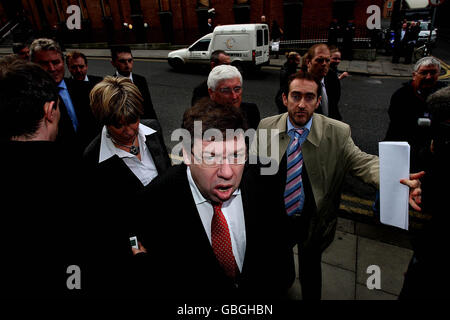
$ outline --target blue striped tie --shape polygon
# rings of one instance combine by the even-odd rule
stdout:
[[[302,211],[304,200],[304,193],[302,183],[302,175],[301,177],[303,162],[303,158],[301,150],[301,145],[304,141],[308,133],[308,129],[302,128],[300,129],[293,129],[293,136],[291,136],[291,140],[287,150],[287,177],[284,198],[286,211],[289,216],[295,214],[293,213]]]

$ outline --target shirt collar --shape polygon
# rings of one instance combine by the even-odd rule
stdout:
[[[120,158],[130,157],[134,157],[133,155],[121,149],[115,147],[111,139],[107,133],[107,129],[106,126],[103,126],[101,137],[100,153],[99,158],[99,163],[103,162],[116,155]],[[156,131],[140,123],[139,126],[139,141],[145,143],[146,141],[146,136],[150,135],[156,132]]]
[[[288,115],[287,120],[287,132],[289,132],[294,129],[296,129],[292,123],[291,122]],[[314,116],[313,114],[310,119],[303,128],[309,129],[307,130],[310,131],[311,131],[312,120]]]
[[[64,80],[64,78],[58,85],[58,87],[63,88],[67,90],[67,86]]]
[[[123,77],[125,76],[121,75],[116,69],[116,76],[119,77]],[[130,72],[130,74],[128,78],[133,82],[132,72]]]
[[[209,201],[203,197],[192,177],[191,171],[189,165],[187,168],[187,175],[190,187],[194,200],[195,204],[198,205]],[[239,188],[237,189],[236,189],[231,198],[224,203],[226,203],[234,198],[234,196],[238,195],[241,193]]]

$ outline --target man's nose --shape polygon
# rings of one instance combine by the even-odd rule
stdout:
[[[233,175],[233,171],[230,164],[224,159],[222,164],[220,164],[218,174],[218,176],[224,179],[229,180]]]

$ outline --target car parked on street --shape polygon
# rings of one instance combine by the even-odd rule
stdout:
[[[419,44],[423,44],[427,42],[429,38],[430,34],[431,22],[427,21],[421,21],[420,28],[420,30],[418,38],[418,42]],[[437,28],[433,28],[433,29],[431,33],[431,37],[430,41],[433,46],[436,42],[437,36]]]

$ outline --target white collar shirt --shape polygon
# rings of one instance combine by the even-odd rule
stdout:
[[[103,127],[101,138],[99,161],[100,163],[116,155],[121,159],[122,159],[127,166],[141,182],[144,186],[148,185],[158,174],[154,161],[146,144],[146,136],[150,135],[156,132],[156,131],[142,124],[139,124],[139,131],[138,135],[141,160],[140,160],[134,155],[115,146],[108,134],[106,126]]]
[[[128,77],[134,84],[132,73],[131,71],[130,74]],[[121,75],[116,69],[116,76],[119,77],[123,77],[125,76]]]
[[[230,199],[224,202],[221,209],[229,228],[233,254],[235,258],[238,267],[241,272],[242,270],[246,249],[246,237],[244,211],[240,189],[237,189],[232,195]],[[206,233],[211,245],[211,224],[214,213],[212,204],[204,198],[194,181],[191,174],[189,166],[187,169],[187,175],[192,195]]]

